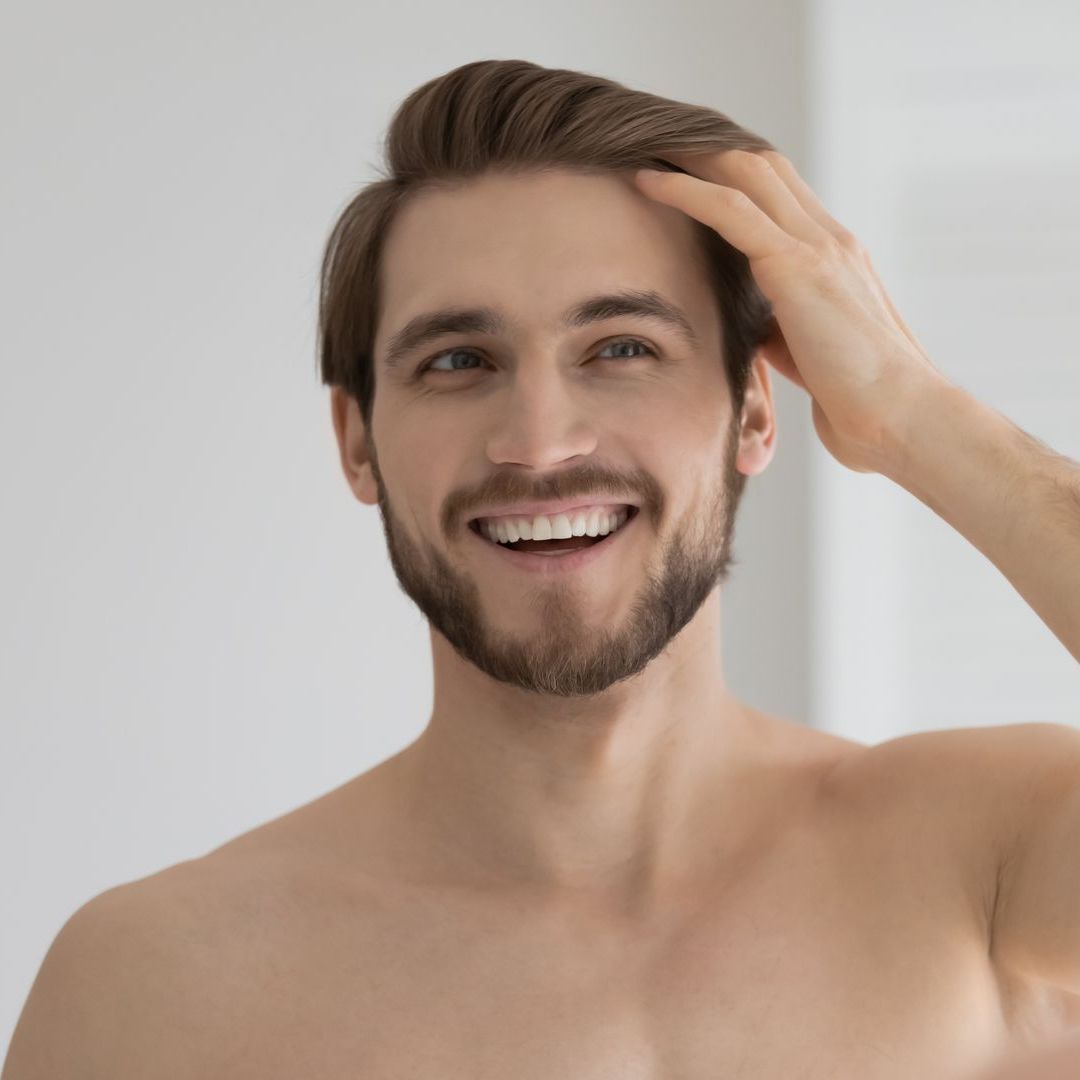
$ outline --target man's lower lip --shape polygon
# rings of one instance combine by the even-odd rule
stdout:
[[[587,565],[595,559],[601,557],[613,546],[618,543],[621,535],[632,528],[640,512],[636,511],[621,527],[598,543],[585,547],[564,555],[548,554],[537,554],[521,551],[516,551],[503,545],[496,544],[469,528],[469,532],[482,544],[489,548],[493,548],[504,558],[523,570],[539,573],[557,573],[566,572]]]

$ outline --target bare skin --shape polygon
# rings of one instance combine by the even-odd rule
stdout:
[[[880,400],[916,401],[914,391],[859,399],[866,387],[915,387],[889,372],[923,371],[921,355],[897,344],[851,255],[803,305],[798,283],[836,259],[809,259],[796,275],[763,233],[758,264],[780,303],[793,360],[773,341],[755,356],[744,403],[736,410],[720,362],[721,330],[685,214],[643,198],[617,178],[556,173],[490,178],[418,199],[399,216],[384,253],[386,286],[375,356],[384,360],[392,337],[429,308],[489,304],[504,321],[402,353],[398,367],[382,366],[370,432],[353,401],[335,391],[332,409],[346,479],[362,503],[379,504],[396,575],[432,624],[435,703],[425,734],[399,754],[309,805],[189,862],[107,894],[66,944],[26,1010],[30,1021],[13,1057],[28,1063],[63,1017],[90,1016],[76,1031],[96,1047],[94,1077],[554,1077],[683,1080],[711,1077],[965,1080],[1011,1045],[1040,1042],[1080,1019],[1064,993],[1002,962],[993,931],[1006,843],[1038,775],[1018,765],[1016,733],[985,728],[918,734],[868,748],[750,709],[731,694],[721,673],[719,588],[727,567],[738,479],[764,471],[775,447],[769,360],[816,393],[815,427],[849,468],[883,468],[883,425],[865,410]],[[1061,587],[1073,564],[1043,488],[1028,483],[1033,531],[1000,533],[998,507],[967,476],[963,449],[1005,442],[996,419],[951,395],[904,418],[962,432],[953,474],[906,451],[904,476],[991,554],[1075,651],[1074,607]],[[641,513],[586,572],[546,580],[523,572],[465,524],[483,505],[595,495],[636,504]],[[673,300],[697,330],[693,347],[663,319],[594,304],[585,320],[564,318],[599,288]],[[731,214],[732,242],[756,246],[747,206],[683,177],[665,181],[668,194],[704,195],[702,218]],[[1024,573],[1028,535],[1045,544],[1037,576]],[[876,380],[851,370],[859,358],[887,366]],[[1014,961],[1045,937],[1012,937]],[[1043,466],[1016,451],[1019,475]],[[10,1080],[43,1074],[15,1064]],[[776,214],[806,232],[784,203]],[[421,376],[421,361],[452,361]],[[607,348],[643,340],[643,352]]]
[[[1067,1026],[1067,997],[999,970],[987,953],[994,870],[984,778],[968,776],[957,799],[960,759],[971,759],[980,730],[919,734],[871,748],[748,709],[758,743],[737,828],[718,820],[717,862],[658,907],[619,911],[579,891],[483,881],[425,842],[422,825],[405,810],[410,749],[337,789],[192,861],[122,887],[167,944],[114,1067],[137,1061],[151,1077],[390,1078],[409,1076],[692,1080],[718,1076],[772,1078],[967,1078],[1012,1046],[1044,1041]]]

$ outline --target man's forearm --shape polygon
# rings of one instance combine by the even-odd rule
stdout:
[[[993,562],[1072,655],[1080,662],[1080,465],[1045,446],[1003,416],[953,383],[933,383],[913,395],[890,432],[884,473],[909,491],[956,529]]]

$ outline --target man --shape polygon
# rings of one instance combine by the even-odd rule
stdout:
[[[1080,470],[944,379],[903,324],[862,251],[777,152],[668,156],[685,173],[609,176],[566,170],[487,176],[421,196],[402,209],[382,254],[382,308],[374,354],[379,391],[369,426],[349,393],[335,387],[331,407],[344,475],[360,502],[379,505],[396,576],[430,621],[435,681],[431,721],[415,743],[342,787],[195,860],[100,895],[65,924],[40,971],[17,1031],[3,1080],[70,1076],[702,1078],[959,1078],[989,1066],[1002,1051],[1064,1032],[1080,978],[1080,734],[1047,723],[923,733],[868,747],[768,715],[735,699],[724,682],[719,650],[720,600],[738,478],[760,474],[772,457],[775,433],[769,365],[807,391],[821,441],[846,468],[884,473],[943,516],[999,567],[1071,653],[1080,659]],[[697,259],[692,218],[743,252],[776,314],[776,331],[756,354],[742,407],[736,413],[717,357],[722,330]],[[478,304],[493,310],[454,333],[429,313]]]

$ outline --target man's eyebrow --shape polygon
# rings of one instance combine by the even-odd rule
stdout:
[[[568,329],[581,327],[597,321],[623,316],[634,316],[652,319],[665,324],[677,332],[692,349],[700,348],[699,339],[688,316],[681,308],[654,291],[623,290],[589,297],[564,313],[563,326]],[[388,340],[383,366],[392,370],[411,352],[446,334],[463,333],[497,334],[506,328],[505,318],[496,310],[492,308],[449,307],[416,315]]]

